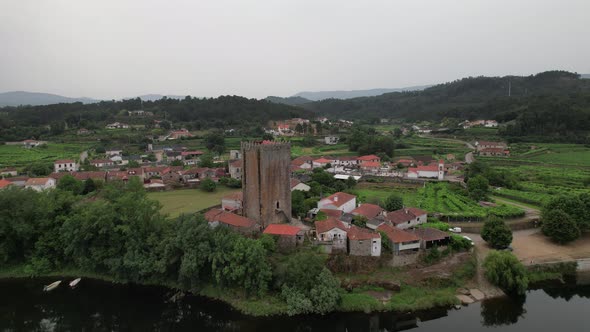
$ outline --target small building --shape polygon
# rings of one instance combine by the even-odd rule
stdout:
[[[381,255],[381,234],[362,228],[353,225],[349,228],[347,232],[348,246],[348,251],[350,255],[357,256],[377,256],[377,257]]]
[[[123,149],[119,148],[108,148],[110,149],[106,149],[105,153],[107,157],[117,156],[121,156],[123,153]]]
[[[250,235],[260,230],[254,220],[220,209],[211,209],[204,214],[205,219],[207,220],[211,228],[220,227],[227,227],[233,230],[246,235]]]
[[[242,178],[243,173],[243,169],[242,160],[240,159],[238,160],[234,160],[230,162],[229,163],[228,167],[230,175],[230,177],[234,179],[241,180]]]
[[[277,244],[277,248],[284,250],[290,250],[295,248],[299,244],[303,243],[304,239],[304,232],[301,228],[289,225],[283,224],[269,224],[263,232],[263,234],[267,234],[278,237]]]
[[[291,165],[302,169],[312,169],[313,167],[313,158],[308,156],[300,156],[291,161]]]
[[[34,190],[37,191],[41,191],[54,188],[56,187],[56,180],[52,178],[48,177],[43,177],[45,178],[30,178],[26,181],[25,186],[25,188],[29,188]]]
[[[186,129],[182,128],[182,129],[171,131],[167,137],[168,140],[173,140],[177,139],[193,137],[193,135]]]
[[[154,190],[164,190],[166,186],[163,181],[164,180],[158,179],[151,179],[146,183],[144,183],[144,188]]]
[[[13,183],[9,181],[4,179],[0,179],[0,190],[1,190],[8,187],[8,186],[12,186],[13,184]]]
[[[393,254],[397,255],[408,252],[414,252],[419,251],[420,247],[420,238],[412,233],[387,224],[381,224],[377,229],[377,230],[386,234],[391,244]]]
[[[222,197],[221,203],[222,205],[222,209],[227,211],[232,212],[239,214],[242,214],[243,210],[243,195],[242,191],[239,191]]]
[[[408,207],[398,210],[386,213],[386,219],[390,221],[395,227],[402,229],[408,229],[427,222],[427,212],[417,208]]]
[[[380,164],[381,160],[380,157],[379,157],[375,155],[365,155],[357,158],[357,159],[361,164],[364,162],[379,162]]]
[[[315,225],[317,237],[317,241],[321,244],[330,245],[330,252],[335,249],[338,250],[346,250],[347,229],[348,230],[345,224],[339,220],[331,217],[324,221],[316,221]]]
[[[357,157],[351,156],[339,156],[341,157],[337,157],[332,160],[332,165],[334,166],[338,166],[353,167],[359,165],[359,160],[357,160]]]
[[[54,172],[74,172],[78,170],[78,166],[76,162],[73,160],[65,159],[63,160],[56,160],[54,163]]]
[[[115,163],[111,160],[109,159],[95,159],[97,160],[92,160],[91,159],[90,164],[98,168],[113,166],[114,164]]]
[[[22,142],[24,148],[31,148],[36,147],[44,143],[42,141],[27,139]]]
[[[240,150],[230,150],[230,155],[229,159],[231,160],[235,160],[242,159],[242,154]]]
[[[310,186],[302,182],[297,179],[291,178],[290,181],[291,191],[297,190],[307,192],[312,188]]]
[[[14,168],[5,168],[1,170],[0,171],[0,176],[16,176],[18,175],[18,171]]]
[[[444,160],[439,160],[438,165],[432,164],[432,165],[412,167],[408,169],[407,176],[409,178],[434,178],[440,180],[444,180]]]
[[[85,181],[89,179],[91,179],[94,181],[98,181],[105,182],[107,178],[107,172],[101,171],[88,171],[84,172],[74,172],[70,174],[76,179],[81,181]]]
[[[4,179],[8,181],[9,181],[14,185],[18,187],[24,187],[29,177],[25,176],[19,176],[15,177],[11,177]]]
[[[363,172],[370,173],[378,173],[379,169],[381,168],[381,164],[380,162],[366,161],[361,163],[360,167]]]
[[[333,161],[331,159],[323,158],[324,157],[320,158],[315,160],[313,160],[313,168],[320,167],[325,167]]]
[[[415,228],[409,231],[420,239],[420,245],[422,249],[429,249],[435,246],[439,247],[448,245],[450,239],[450,235],[446,232],[433,228],[423,227],[425,228]]]
[[[379,216],[384,216],[385,214],[385,210],[379,206],[374,204],[364,203],[362,204],[361,204],[351,212],[353,215],[358,216],[362,216],[366,218],[369,220],[373,219]]]
[[[321,199],[318,203],[318,209],[327,209],[338,210],[342,211],[346,213],[351,213],[356,207],[356,196],[349,194],[341,192],[337,192],[325,198]]]
[[[478,150],[478,155],[481,156],[489,156],[502,157],[506,157],[510,156],[510,152],[508,149],[498,148],[483,148]]]
[[[77,135],[87,135],[92,134],[92,131],[89,130],[85,128],[80,128],[79,130],[78,128]]]
[[[505,142],[485,141],[481,141],[481,140],[475,142],[476,149],[479,153],[482,149],[494,148],[492,149],[502,149],[504,150],[508,148],[507,144]]]
[[[128,129],[129,127],[129,125],[124,123],[117,122],[113,122],[115,123],[108,124],[104,127],[107,129]]]
[[[324,138],[325,144],[330,145],[336,145],[339,141],[339,137],[335,136],[327,136]]]

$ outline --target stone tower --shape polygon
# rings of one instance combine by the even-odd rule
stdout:
[[[242,186],[243,190],[243,210],[245,216],[256,221],[263,227],[275,223],[289,222],[291,218],[290,159],[290,143],[264,141],[262,142],[242,142],[241,147],[243,166]]]

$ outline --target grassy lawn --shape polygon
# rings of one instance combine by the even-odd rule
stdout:
[[[361,183],[353,190],[354,194],[358,196],[359,201],[363,203],[371,203],[376,204],[386,198],[391,194],[394,193],[402,197],[405,205],[410,206],[417,206],[417,192],[416,188],[402,186],[390,183]]]
[[[21,145],[0,145],[0,167],[13,166],[23,166],[35,162],[53,162],[59,159],[78,159],[80,153],[89,147],[89,145],[73,143],[55,143],[49,142],[45,148],[39,147],[28,149],[23,148]]]
[[[148,198],[159,201],[163,206],[161,212],[165,214],[169,214],[172,218],[184,213],[193,213],[216,205],[220,205],[222,197],[231,193],[240,191],[242,189],[231,189],[224,187],[218,187],[214,192],[210,193],[204,192],[198,189],[190,189],[148,193]]]

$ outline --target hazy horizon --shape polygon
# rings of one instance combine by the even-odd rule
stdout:
[[[22,0],[0,3],[0,43],[5,51],[0,53],[0,91],[28,91],[100,99],[114,99],[149,94],[189,95],[200,97],[214,97],[220,95],[240,95],[248,97],[289,96],[305,91],[399,88],[441,83],[469,76],[529,75],[548,70],[566,70],[582,74],[590,73],[590,45],[584,42],[590,34],[590,24],[585,23],[590,7],[589,1],[467,1],[370,1],[355,3],[336,1],[218,1],[214,2],[111,0],[89,3],[71,0],[45,1]]]

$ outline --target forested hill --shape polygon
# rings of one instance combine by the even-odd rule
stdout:
[[[287,97],[269,96],[265,99],[271,102],[276,103],[291,105],[300,105],[312,102],[312,101],[302,97],[297,96]]]
[[[0,109],[0,130],[3,134],[15,127],[37,127],[55,123],[66,124],[70,127],[87,126],[93,127],[102,126],[107,122],[124,119],[128,111],[139,110],[154,112],[154,118],[145,118],[145,122],[154,119],[165,119],[173,122],[190,123],[199,128],[215,127],[220,128],[228,126],[244,127],[265,125],[268,121],[299,117],[309,118],[314,116],[311,112],[294,106],[272,103],[265,100],[250,99],[236,96],[221,96],[216,98],[196,98],[186,97],[182,100],[165,98],[159,100],[142,102],[139,98],[120,101],[103,101],[92,104],[75,103],[40,106],[5,107]]]
[[[550,71],[528,76],[482,77],[470,77],[447,83],[434,86],[421,91],[403,92],[395,92],[373,97],[365,97],[343,100],[331,99],[305,104],[304,107],[322,115],[353,119],[364,119],[368,117],[383,118],[403,118],[411,120],[433,120],[449,117],[473,119],[480,118],[493,118],[499,114],[522,109],[538,98],[545,97],[558,97],[566,99],[575,99],[577,103],[587,104],[584,98],[579,98],[590,94],[590,80],[581,79],[580,75],[563,71]]]

